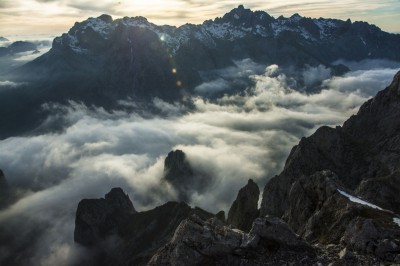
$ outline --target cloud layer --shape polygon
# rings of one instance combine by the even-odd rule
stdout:
[[[327,70],[321,67],[304,71],[311,81],[321,80],[324,88],[316,94],[305,94],[292,89],[289,85],[291,81],[280,70],[277,65],[268,66],[261,74],[249,72],[249,78],[255,85],[240,95],[223,96],[213,102],[200,97],[194,99],[195,110],[189,112],[179,104],[169,104],[154,98],[154,106],[162,111],[168,116],[145,118],[120,111],[108,112],[101,108],[90,108],[72,101],[68,106],[47,105],[55,114],[45,123],[51,124],[55,120],[63,120],[67,126],[62,132],[42,135],[10,138],[0,142],[0,163],[10,185],[17,189],[20,199],[9,208],[0,212],[1,236],[11,231],[15,240],[14,245],[0,245],[0,260],[13,252],[13,248],[29,246],[21,255],[28,263],[38,265],[70,265],[84,253],[73,242],[73,229],[76,206],[81,198],[100,198],[113,187],[120,186],[128,193],[137,210],[146,210],[177,197],[173,187],[161,185],[164,159],[169,151],[176,149],[184,150],[194,170],[205,173],[212,179],[206,191],[192,194],[190,203],[210,211],[228,210],[239,189],[252,177],[262,188],[270,177],[279,173],[292,146],[298,143],[301,137],[310,135],[321,125],[340,125],[348,117],[356,112],[362,103],[389,84],[397,69],[390,68],[353,71],[342,77],[327,77]]]

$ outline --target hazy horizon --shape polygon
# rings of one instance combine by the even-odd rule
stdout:
[[[147,18],[152,23],[160,25],[164,24],[178,26],[188,23],[201,24],[203,21],[220,17],[239,5],[244,4],[245,8],[264,11],[276,18],[281,15],[288,17],[298,12],[301,16],[316,18],[322,17],[345,20],[349,18],[353,21],[364,21],[375,25],[388,32],[395,33],[400,33],[400,25],[398,21],[398,15],[400,11],[400,2],[394,0],[372,1],[349,0],[337,2],[330,2],[318,0],[312,0],[305,2],[293,0],[285,0],[278,3],[271,1],[258,1],[254,0],[244,3],[240,1],[220,1],[216,3],[205,0],[196,0],[192,1],[182,0],[163,1],[161,0],[148,2],[144,1],[127,2],[121,1],[96,1],[90,0],[84,1],[68,0],[64,1],[56,0],[32,0],[24,1],[20,0],[12,1],[6,1],[0,2],[0,36],[8,37],[15,36],[39,35],[56,36],[68,31],[75,22],[83,21],[90,17],[97,17],[103,14],[109,14],[115,19],[126,16],[131,17],[142,16]]]

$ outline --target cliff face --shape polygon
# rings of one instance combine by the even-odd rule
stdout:
[[[215,216],[199,208],[192,208],[185,203],[169,202],[162,205],[151,210],[141,212],[137,212],[129,198],[121,188],[113,188],[104,198],[96,199],[85,199],[80,202],[77,209],[76,216],[74,238],[75,242],[92,250],[92,257],[93,265],[143,265],[149,260],[156,250],[167,243],[171,238],[179,224],[185,219],[194,214],[202,219],[208,219]]]
[[[80,202],[77,209],[75,224],[74,241],[88,246],[94,245],[107,237],[118,233],[124,222],[130,215],[136,212],[131,201],[130,201],[129,196],[125,194],[121,188],[113,188],[110,192],[105,195],[105,198],[97,199],[85,199]]]
[[[310,240],[325,243],[343,244],[350,249],[365,254],[373,254],[381,259],[392,260],[400,253],[398,246],[400,242],[400,227],[395,222],[400,212],[400,199],[398,195],[400,191],[400,118],[400,71],[395,77],[391,85],[363,104],[358,113],[345,122],[343,127],[332,128],[324,127],[317,130],[312,136],[302,139],[299,144],[292,149],[282,173],[269,181],[265,187],[260,212],[262,216],[269,214],[283,218],[298,233]],[[387,242],[394,243],[395,250],[382,248]]]
[[[298,145],[293,148],[287,160],[283,172],[278,176],[273,178],[265,187],[261,210],[261,215],[268,214],[282,216],[289,207],[286,199],[293,181],[304,175],[307,176],[323,170],[329,170],[335,173],[344,186],[363,198],[400,214],[400,198],[396,196],[400,189],[400,181],[397,174],[400,169],[400,122],[399,118],[400,114],[400,72],[395,77],[391,85],[363,105],[357,115],[353,116],[340,127],[334,128],[324,127],[317,130],[312,136],[302,139]]]
[[[240,190],[236,199],[233,203],[228,213],[227,223],[231,225],[235,228],[248,232],[250,231],[252,224],[254,219],[258,217],[259,213],[258,208],[258,203],[260,191],[256,183],[250,178],[247,185]]]

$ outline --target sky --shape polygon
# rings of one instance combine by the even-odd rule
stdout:
[[[90,17],[96,17],[102,14],[110,14],[113,18],[143,16],[156,24],[166,24],[178,26],[187,23],[199,24],[208,19],[219,17],[241,4],[253,10],[263,10],[275,17],[282,15],[287,16],[297,13],[303,16],[317,18],[321,17],[328,18],[336,18],[345,20],[349,18],[353,21],[366,21],[377,26],[386,31],[400,34],[400,0],[342,0],[338,1],[316,0],[299,1],[295,0],[271,1],[247,0],[246,2],[229,0],[214,1],[206,0],[100,0],[0,0],[0,36],[10,37],[15,36],[28,36],[34,34],[38,35],[57,36],[69,30],[75,22],[84,20]]]

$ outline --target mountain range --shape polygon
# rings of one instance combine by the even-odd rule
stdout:
[[[341,75],[350,69],[346,65],[335,63],[339,60],[358,61],[365,59],[385,59],[400,62],[400,35],[387,33],[365,22],[355,22],[321,18],[317,19],[302,17],[296,14],[288,18],[274,18],[262,11],[252,11],[239,6],[222,17],[207,21],[200,25],[187,24],[179,27],[169,26],[156,26],[142,17],[124,18],[113,20],[109,15],[104,15],[77,23],[66,33],[54,39],[51,50],[45,54],[21,67],[4,74],[2,78],[10,81],[9,85],[2,86],[0,93],[0,115],[5,118],[0,125],[0,138],[21,134],[32,133],[45,120],[50,111],[42,106],[50,102],[68,104],[70,100],[111,109],[121,109],[120,100],[128,99],[135,103],[135,109],[145,109],[152,112],[151,104],[154,97],[169,102],[182,102],[190,106],[191,96],[201,94],[202,96],[214,98],[227,93],[242,92],[252,84],[250,74],[260,74],[270,64],[278,64],[288,76],[295,77],[296,83],[292,87],[308,91],[318,89],[318,84],[309,84],[300,73],[304,68],[322,66],[328,68],[332,75]],[[236,66],[240,62],[250,62],[261,67],[233,77],[226,77],[221,70]],[[207,90],[207,81],[222,81],[223,86],[214,91]],[[14,90],[17,83],[18,90]]]

